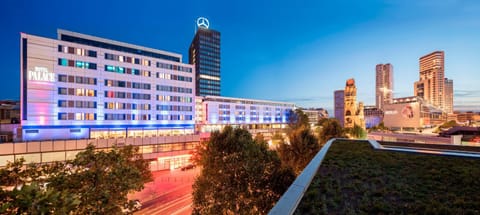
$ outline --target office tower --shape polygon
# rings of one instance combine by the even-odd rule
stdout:
[[[433,106],[438,108],[445,109],[445,91],[444,68],[444,51],[436,51],[421,57],[419,60],[419,76],[420,80],[414,83],[414,95],[422,98],[429,104]]]
[[[220,96],[220,84],[221,80],[220,69],[220,32],[210,29],[208,20],[203,17],[197,18],[197,29],[189,49],[189,64],[195,64],[196,78],[196,96],[206,96],[208,95],[215,96]]]
[[[357,93],[357,89],[356,88],[354,79],[348,79],[346,83],[345,89],[344,92],[344,127],[347,128],[353,128],[355,124],[365,129],[364,113],[363,108],[363,103],[361,102],[357,105],[356,97]]]
[[[445,112],[449,113],[453,113],[453,96],[454,98],[453,89],[453,80],[446,78],[444,83],[445,85],[445,109],[444,107]]]
[[[393,67],[392,65],[388,63],[389,64],[377,64],[376,67],[376,107],[381,110],[383,110],[384,106],[384,104],[389,104],[392,102],[393,96]]]
[[[337,90],[335,91],[334,92],[334,116],[339,122],[342,127],[344,126],[344,90]]]

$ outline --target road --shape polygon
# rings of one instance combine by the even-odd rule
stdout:
[[[192,210],[191,208],[192,202],[192,186],[196,177],[199,173],[200,169],[198,168],[185,171],[178,170],[153,172],[154,181],[145,185],[145,189],[129,196],[129,199],[139,199],[142,204],[142,210],[135,212],[135,214],[167,214],[176,215],[191,214]]]

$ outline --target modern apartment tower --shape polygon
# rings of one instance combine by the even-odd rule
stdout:
[[[444,81],[445,87],[445,105],[444,110],[448,113],[453,113],[453,80],[451,79],[445,78],[445,83]]]
[[[189,49],[189,63],[195,65],[196,75],[196,96],[220,96],[220,77],[221,79],[220,70],[220,32],[210,29],[208,20],[203,17],[197,18],[197,29]]]
[[[389,104],[392,103],[393,97],[393,67],[391,64],[387,63],[388,64],[377,64],[376,67],[376,107],[381,110],[383,110],[385,104]]]
[[[339,122],[342,127],[344,126],[344,109],[345,105],[344,96],[344,90],[338,90],[334,91],[334,116]]]
[[[445,103],[444,102],[444,51],[436,51],[431,53],[424,56],[420,57],[419,62],[419,76],[420,80],[415,82],[414,95],[422,98],[431,105],[438,107],[443,107]]]

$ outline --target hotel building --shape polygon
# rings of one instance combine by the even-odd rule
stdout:
[[[270,101],[236,98],[213,96],[206,96],[204,97],[197,97],[199,107],[195,109],[202,114],[197,114],[197,124],[200,133],[209,133],[213,131],[220,130],[226,125],[230,125],[234,127],[244,127],[250,130],[251,134],[262,133],[267,139],[276,132],[278,132],[287,127],[288,113],[296,108],[294,104],[290,103]]]
[[[20,45],[21,49],[21,130],[18,140],[29,141],[64,139],[121,138],[150,136],[186,135],[194,133],[195,89],[195,72],[193,65],[182,63],[182,56],[178,54],[63,30],[58,30],[58,39],[52,39],[21,33]]]
[[[195,65],[196,77],[195,75],[196,89],[196,96],[220,96],[220,76],[220,32],[210,29],[208,19],[201,17],[197,21],[197,30],[189,49],[189,63]]]
[[[376,107],[381,110],[383,109],[384,105],[385,104],[389,104],[392,102],[393,96],[393,66],[390,64],[377,64],[376,67]]]

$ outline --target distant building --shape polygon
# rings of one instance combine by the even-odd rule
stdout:
[[[320,119],[324,118],[328,118],[328,111],[322,108],[310,108],[308,109],[302,109],[303,112],[307,115],[309,119],[309,123],[313,125],[316,125]]]
[[[392,102],[393,96],[393,66],[390,64],[377,64],[376,67],[376,107],[381,110],[383,109],[384,104],[389,104]]]
[[[379,125],[383,120],[383,111],[380,109],[374,106],[365,106],[364,109],[365,124],[366,128],[371,128]]]
[[[336,90],[334,93],[334,116],[339,122],[342,127],[344,127],[344,108],[345,104],[344,97],[344,90]]]
[[[419,60],[419,76],[420,80],[414,83],[414,96],[417,96],[423,99],[428,104],[440,109],[446,113],[453,113],[453,81],[451,80],[445,79],[444,62],[444,51],[436,51],[421,57]]]
[[[454,95],[453,84],[453,80],[445,78],[445,83],[444,81],[445,87],[445,108],[444,108],[447,113],[453,113],[453,101]]]
[[[197,30],[189,49],[189,63],[194,64],[196,73],[195,77],[196,95],[199,96],[220,96],[221,83],[220,62],[220,32],[210,29],[208,19],[201,17],[197,21]]]
[[[357,94],[357,90],[356,88],[354,79],[347,79],[344,94],[344,119],[344,127],[347,128],[353,128],[355,124],[365,129],[365,125],[363,108],[363,104],[361,101],[357,106],[357,100],[356,102]]]

